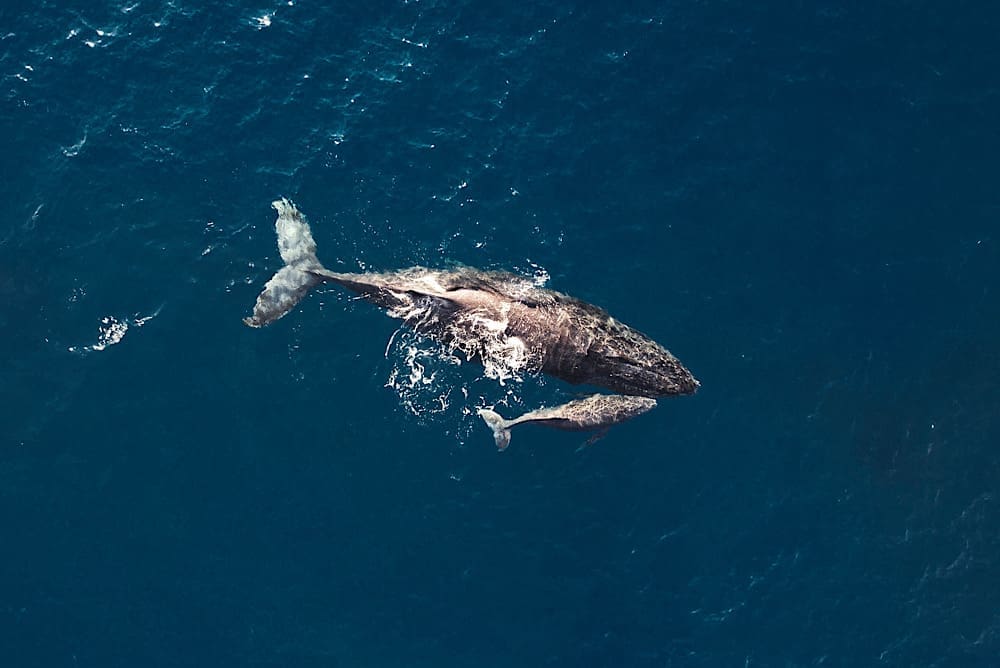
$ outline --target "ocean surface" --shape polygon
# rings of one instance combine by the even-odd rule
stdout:
[[[11,0],[0,9],[0,656],[4,667],[319,667],[1000,666],[1000,12],[987,2],[491,2],[412,0],[362,2],[133,0],[74,3]],[[333,287],[318,289],[283,320],[258,331],[242,324],[264,282],[279,266],[271,201],[290,197],[310,219],[322,261],[344,271],[461,264],[512,271],[596,304],[670,348],[703,383],[696,396],[671,399],[585,448],[586,436],[525,426],[500,453],[473,409],[494,403],[507,416],[572,398],[585,389],[529,375],[500,384]]]

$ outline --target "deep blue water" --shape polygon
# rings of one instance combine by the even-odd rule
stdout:
[[[1000,16],[988,3],[482,2],[93,2],[83,6],[44,1],[0,7],[0,202],[0,361],[0,664],[7,666],[984,666],[1000,664],[1000,306],[1000,163]],[[461,263],[551,276],[548,285],[600,305],[669,347],[704,383],[697,396],[673,399],[579,452],[581,436],[524,427],[504,454],[466,408],[511,395],[510,413],[571,396],[575,388],[533,377],[501,388],[473,368],[424,357],[427,385],[386,387],[394,371],[408,374],[407,339],[383,313],[327,289],[312,295],[291,315],[263,331],[242,325],[263,282],[278,266],[270,201],[289,196],[309,215],[325,263],[350,269]]]

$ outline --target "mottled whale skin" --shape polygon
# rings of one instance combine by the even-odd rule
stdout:
[[[478,409],[478,413],[492,430],[498,450],[505,450],[511,439],[510,429],[518,424],[533,423],[568,431],[603,431],[613,425],[630,419],[651,410],[657,403],[655,399],[641,396],[595,394],[585,398],[571,401],[556,407],[536,409],[513,419],[505,419],[494,410],[483,408]]]
[[[503,369],[544,373],[574,384],[592,384],[636,399],[692,394],[700,384],[672,353],[645,335],[616,320],[600,308],[556,291],[543,288],[526,278],[508,273],[464,267],[444,270],[415,267],[383,273],[344,273],[327,270],[317,259],[315,243],[305,217],[291,202],[284,198],[271,204],[279,214],[275,224],[280,254],[285,264],[266,284],[245,324],[254,327],[266,326],[285,315],[315,286],[325,282],[340,285],[383,309],[415,331],[481,364],[502,378]],[[588,406],[590,429],[622,421],[621,405],[630,403],[617,400],[605,404],[603,413],[596,404]],[[579,408],[569,401],[568,407],[570,412]],[[645,410],[653,406],[638,402]]]

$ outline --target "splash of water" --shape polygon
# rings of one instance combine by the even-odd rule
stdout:
[[[101,320],[98,329],[98,337],[96,342],[89,345],[68,347],[68,351],[72,353],[84,354],[103,351],[109,347],[120,343],[124,338],[130,327],[140,328],[159,314],[163,306],[162,304],[147,316],[141,316],[137,313],[131,318],[118,318],[112,315],[104,316]]]

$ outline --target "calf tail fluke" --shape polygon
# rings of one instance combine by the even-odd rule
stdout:
[[[510,426],[504,418],[494,411],[489,409],[481,408],[477,411],[493,432],[494,438],[498,449],[502,451],[509,445],[511,437]]]
[[[262,327],[284,316],[307,294],[310,289],[324,280],[314,272],[324,270],[316,255],[316,246],[305,218],[292,202],[284,198],[271,204],[279,214],[275,225],[280,255],[285,264],[267,283],[257,299],[252,316],[243,319],[250,327]]]

